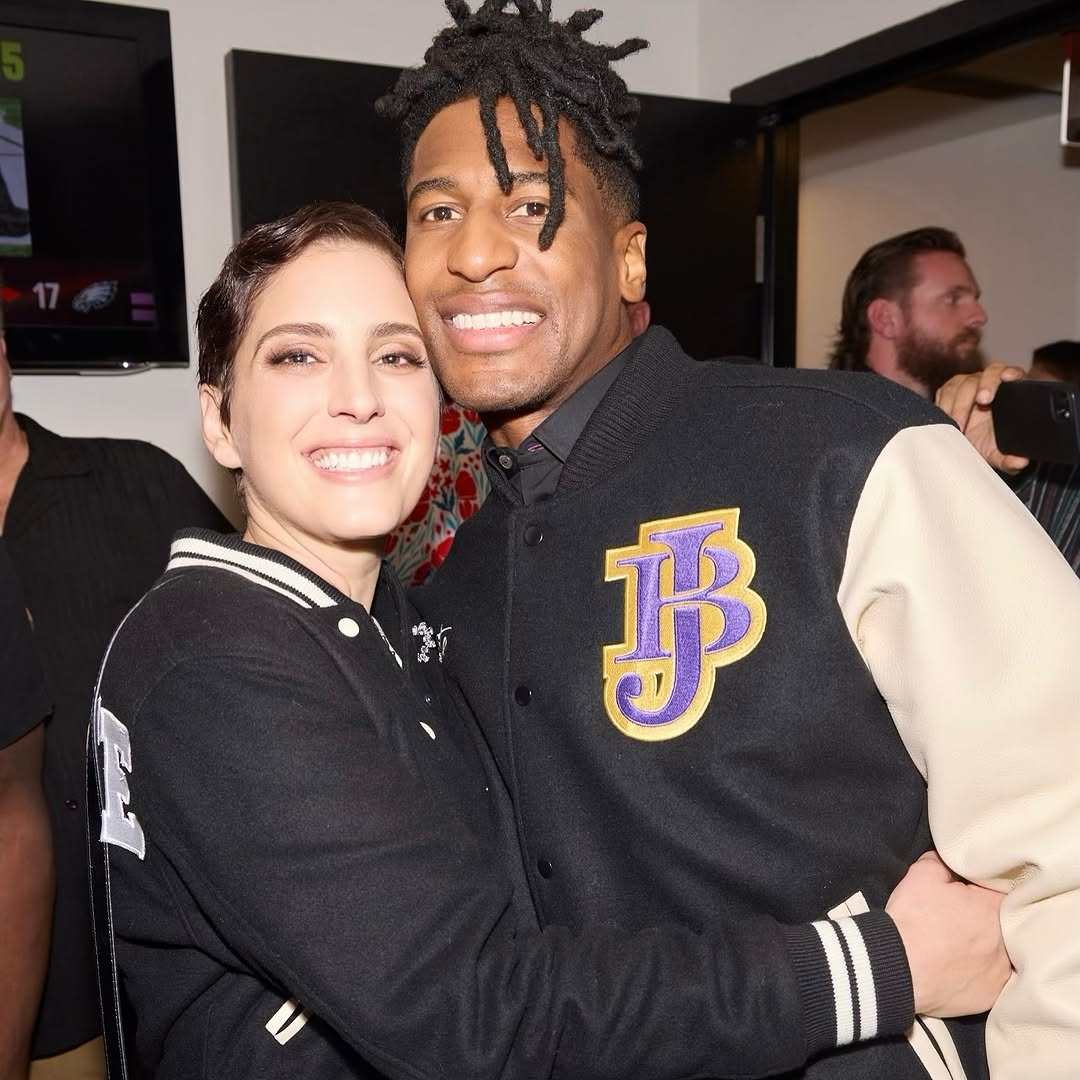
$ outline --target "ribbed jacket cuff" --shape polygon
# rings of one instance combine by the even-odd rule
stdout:
[[[871,911],[855,916],[817,922],[785,930],[802,1000],[808,1056],[849,1043],[904,1033],[914,1022],[913,992],[907,959],[899,933],[890,917],[883,911]]]

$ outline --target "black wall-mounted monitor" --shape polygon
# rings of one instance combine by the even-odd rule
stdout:
[[[0,1],[0,298],[9,359],[13,369],[26,371],[131,370],[146,366],[182,366],[189,363],[169,20],[168,12],[109,4]]]

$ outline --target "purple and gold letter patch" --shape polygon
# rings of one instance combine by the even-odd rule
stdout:
[[[666,740],[682,735],[698,722],[712,698],[716,669],[743,658],[756,647],[764,631],[767,614],[763,600],[749,586],[755,571],[755,557],[749,546],[738,538],[739,508],[729,508],[642,523],[637,545],[607,551],[605,581],[625,580],[624,642],[603,647],[604,702],[609,718],[625,735],[642,740]]]

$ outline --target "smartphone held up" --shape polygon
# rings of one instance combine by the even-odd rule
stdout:
[[[1080,387],[1059,381],[1027,379],[1000,384],[991,406],[996,443],[1002,452],[1036,460],[1073,464],[1080,463]]]

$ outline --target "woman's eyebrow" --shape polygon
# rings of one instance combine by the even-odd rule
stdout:
[[[417,327],[407,323],[390,321],[380,323],[374,326],[368,335],[370,340],[378,340],[405,335],[412,337],[423,343],[423,338]]]
[[[294,334],[302,336],[325,338],[333,337],[332,331],[323,324],[313,323],[284,323],[267,330],[259,339],[253,352],[257,353],[264,343],[271,338],[288,334]]]

